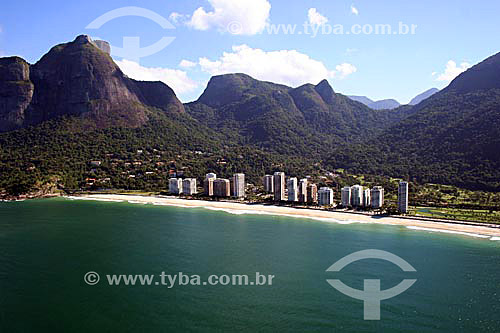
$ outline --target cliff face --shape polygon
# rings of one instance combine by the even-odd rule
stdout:
[[[17,57],[10,57],[8,58],[0,58],[0,131],[8,131],[22,126],[24,119],[24,112],[31,102],[34,90],[34,86],[30,80],[30,65],[22,59]]]
[[[148,83],[139,83],[125,76],[109,55],[104,47],[104,41],[97,44],[87,36],[79,36],[72,42],[55,46],[32,67],[20,58],[0,58],[0,131],[7,131],[24,126],[37,124],[47,120],[66,115],[82,117],[94,121],[97,127],[102,128],[114,126],[135,127],[141,126],[148,120],[149,106],[156,107],[165,110],[174,110],[183,111],[183,106],[169,87],[161,83],[150,83],[154,88],[154,93],[144,87]]]

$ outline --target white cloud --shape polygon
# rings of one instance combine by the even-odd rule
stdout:
[[[152,68],[144,67],[137,63],[129,60],[124,59],[120,61],[115,61],[124,73],[131,78],[143,81],[161,81],[169,86],[178,94],[182,94],[191,92],[197,88],[198,84],[189,78],[186,72],[179,70],[158,67],[156,68]]]
[[[355,4],[351,5],[351,13],[355,15],[359,15],[359,11],[358,10],[354,5]]]
[[[471,67],[471,64],[470,64],[466,62],[462,62],[459,67],[458,67],[456,62],[452,60],[449,60],[446,65],[445,71],[437,77],[436,81],[442,81],[449,82],[459,75],[464,72]],[[434,74],[432,75],[436,75],[438,73]]]
[[[196,66],[197,64],[198,63],[194,62],[187,60],[186,61],[185,59],[180,62],[179,66],[185,68],[191,68]]]
[[[347,63],[342,63],[344,64],[337,65],[336,68],[336,72],[334,76],[335,77],[339,79],[343,79],[348,76],[356,72],[358,70],[357,69],[354,65]]]
[[[169,17],[170,20],[175,24],[182,24],[186,22],[189,18],[189,15],[186,15],[175,12],[172,12]]]
[[[206,12],[203,7],[198,8],[192,15],[190,20],[186,25],[198,30],[208,30],[212,28],[216,28],[221,32],[228,32],[237,35],[253,35],[262,32],[268,22],[271,6],[268,0],[208,0],[214,10]]]
[[[315,26],[320,26],[327,23],[329,19],[319,13],[316,8],[310,8],[308,12],[308,17],[310,25]]]
[[[284,84],[295,87],[307,83],[316,83],[324,79],[331,78],[343,79],[348,75],[356,71],[355,66],[348,64],[344,64],[337,66],[335,70],[330,70],[320,61],[311,58],[307,55],[294,50],[265,51],[261,49],[253,49],[246,45],[233,46],[232,52],[224,52],[220,58],[214,61],[204,58],[200,58],[199,63],[202,70],[212,75],[218,75],[232,73],[245,73],[257,79]]]

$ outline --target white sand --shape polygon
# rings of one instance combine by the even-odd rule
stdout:
[[[360,214],[326,211],[311,209],[300,209],[287,207],[260,205],[252,205],[240,203],[193,200],[189,200],[172,197],[158,197],[148,196],[104,194],[102,195],[89,195],[78,197],[70,197],[73,199],[79,199],[122,202],[124,201],[132,203],[160,205],[194,208],[203,208],[213,210],[219,210],[234,214],[261,214],[308,218],[333,221],[341,224],[356,223],[388,224],[405,226],[411,229],[432,232],[440,232],[458,234],[495,240],[499,239],[500,235],[500,229],[481,226],[457,224],[442,222],[423,221],[418,219],[412,219],[393,217],[379,217],[375,218],[370,216]]]

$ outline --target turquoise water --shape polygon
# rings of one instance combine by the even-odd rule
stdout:
[[[67,332],[146,331],[270,331],[427,332],[449,331],[460,332],[500,332],[500,242],[463,236],[414,231],[404,227],[358,224],[343,225],[298,218],[255,215],[236,215],[209,210],[119,203],[51,199],[12,203],[0,203],[0,332],[62,331]],[[177,286],[170,289],[165,286],[109,286],[105,274],[159,274],[163,271],[170,275],[179,272],[207,277],[212,274],[271,274],[275,277],[272,286]],[[337,279],[354,288],[363,289],[363,279],[381,279],[382,289],[392,288],[404,279],[417,279],[415,285],[397,297],[382,302],[380,321],[363,321],[363,302],[345,296],[330,286],[325,279]],[[408,273],[387,262],[370,259],[351,264],[339,273],[326,272],[327,267],[348,254],[365,249],[378,249],[394,253],[413,265],[418,272]],[[99,272],[101,280],[96,286],[87,285],[82,277],[89,271]]]

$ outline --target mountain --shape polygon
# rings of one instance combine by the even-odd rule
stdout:
[[[143,83],[132,80],[125,76],[107,53],[99,49],[98,45],[103,45],[103,41],[97,44],[86,35],[79,36],[72,42],[55,46],[34,65],[30,65],[20,57],[0,58],[0,132],[38,124],[47,120],[67,115],[73,115],[93,121],[97,127],[120,126],[136,127],[144,124],[147,120],[150,106],[162,109],[167,112],[184,112],[183,106],[169,87],[160,82]]]
[[[353,100],[364,104],[372,109],[377,110],[390,110],[398,108],[401,104],[397,101],[393,99],[388,99],[376,101],[374,101],[364,96],[348,96],[349,98]]]
[[[239,171],[247,173],[249,181],[256,182],[263,173],[281,170],[295,175],[316,174],[321,170],[345,169],[351,173],[397,177],[419,181],[458,185],[467,188],[500,191],[500,79],[500,54],[491,57],[460,75],[446,88],[414,106],[406,105],[390,110],[376,110],[336,92],[325,79],[317,84],[305,84],[296,88],[257,80],[245,74],[226,74],[212,77],[203,93],[197,101],[183,105],[177,98],[174,91],[163,83],[136,81],[125,76],[109,55],[106,42],[95,42],[86,36],[79,36],[72,42],[55,46],[33,66],[18,57],[0,58],[0,133],[0,193],[22,193],[55,185],[72,189],[89,186],[88,182],[100,182],[100,187],[148,190],[162,190],[171,172],[176,170],[201,179],[205,171],[213,171],[225,177]]]
[[[397,101],[393,99],[384,99],[386,100],[382,100],[374,102],[367,106],[375,110],[390,110],[398,108],[400,105],[401,104]]]
[[[500,52],[473,67],[453,80],[448,87],[413,107],[410,115],[397,124],[385,129],[383,133],[372,139],[363,146],[356,147],[349,156],[349,160],[344,163],[338,159],[330,163],[338,162],[345,167],[376,174],[380,173],[397,175],[414,178],[421,182],[449,183],[475,189],[500,190],[500,106]]]
[[[197,101],[186,105],[186,111],[193,117],[216,131],[224,133],[241,144],[248,144],[289,154],[314,154],[318,156],[323,152],[327,152],[332,146],[343,145],[353,142],[360,142],[364,135],[370,135],[379,131],[401,117],[401,113],[382,111],[377,112],[343,95],[335,93],[328,81],[324,80],[317,85],[308,84],[295,88],[257,80],[245,74],[229,74],[212,77],[203,93]]]
[[[413,106],[418,104],[424,100],[430,97],[436,93],[440,90],[436,88],[432,88],[418,95],[410,101],[409,105],[411,105]]]
[[[365,96],[347,96],[351,99],[358,102],[365,104],[367,106],[375,102],[369,98]]]

